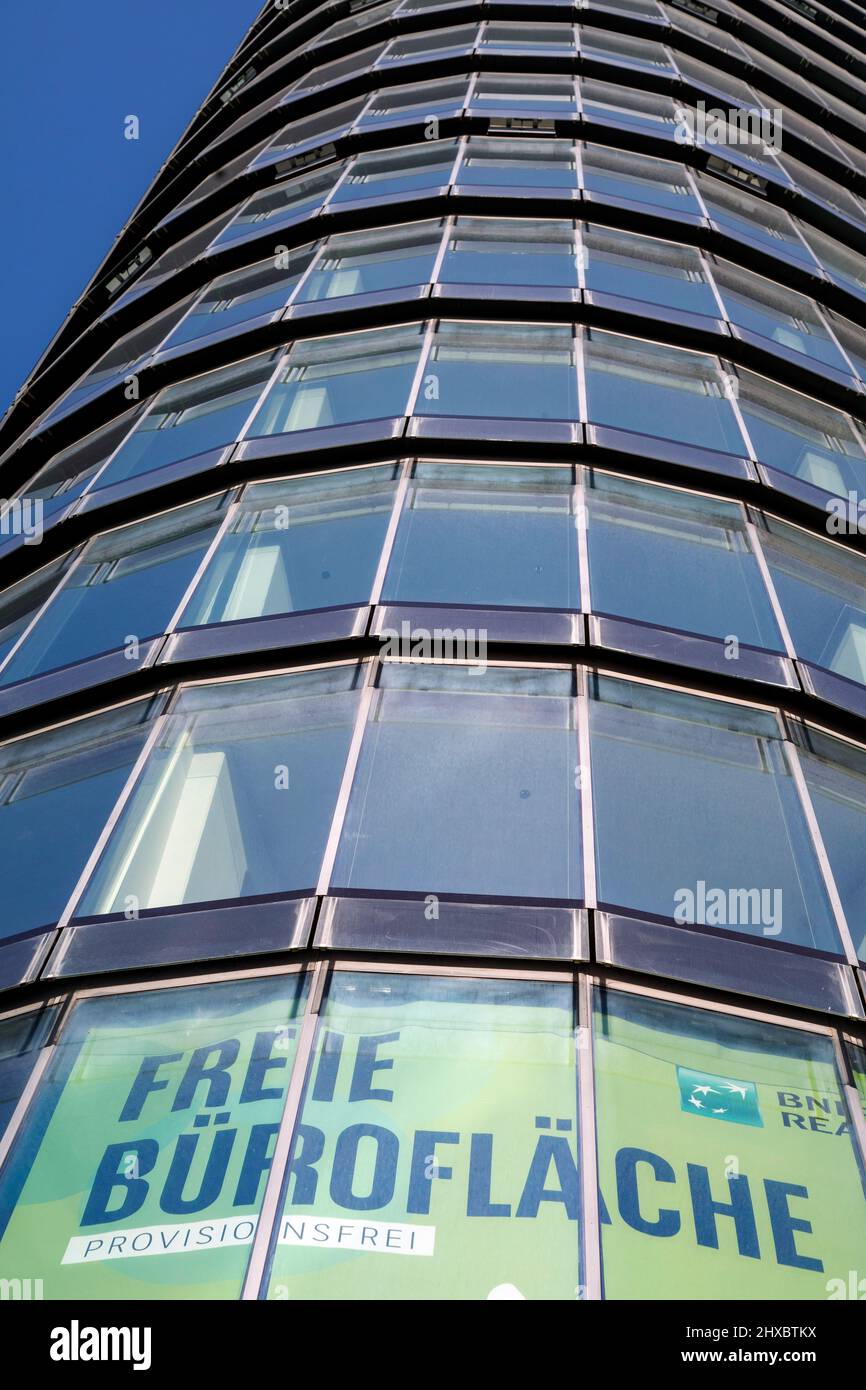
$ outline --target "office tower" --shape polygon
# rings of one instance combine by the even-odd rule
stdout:
[[[864,1258],[866,691],[866,19],[854,0],[542,3],[299,2],[262,13],[0,427],[4,512],[0,561],[0,844],[6,889],[0,948],[1,1278],[43,1281],[45,1298],[481,1299],[842,1298]]]

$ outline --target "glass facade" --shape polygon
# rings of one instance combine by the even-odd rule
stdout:
[[[37,1269],[47,1300],[825,1300],[866,1259],[866,267],[862,86],[850,2],[767,9],[629,0],[527,13],[421,0],[363,6],[295,5],[262,15],[0,428],[0,860],[7,889],[0,931],[0,1292]]]

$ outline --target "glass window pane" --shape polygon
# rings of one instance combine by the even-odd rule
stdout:
[[[578,759],[570,672],[486,668],[483,656],[474,665],[450,667],[385,664],[366,732],[333,874],[333,883],[343,888],[578,899],[581,892],[579,792],[573,775]]]
[[[840,947],[809,833],[775,718],[770,713],[600,676],[593,678],[591,699],[592,769],[599,899],[607,904],[652,913],[673,920],[836,953]]]
[[[605,988],[597,993],[594,1020],[604,1288],[607,1299],[823,1300],[859,1264],[866,1234],[866,1214],[860,1169],[830,1037]]]
[[[768,517],[769,534],[765,540],[766,557],[797,653],[802,658],[859,683],[866,684],[866,559],[849,548],[834,544]]]
[[[315,885],[351,735],[357,697],[355,665],[284,676],[184,688],[174,707],[83,898],[81,916],[129,911],[130,903],[144,909],[309,889]]]
[[[180,621],[183,628],[368,601],[393,503],[394,465],[258,484],[248,488],[228,533],[224,535]]]
[[[502,1298],[575,1300],[580,1286],[576,1084],[572,987],[559,983],[335,972],[328,987],[302,1109],[282,1219],[278,1223],[267,1297],[280,1300],[483,1300]]]
[[[728,186],[717,179],[697,173],[697,181],[712,221],[724,231],[739,240],[743,238],[757,243],[766,251],[792,257],[810,267],[814,267],[814,258],[797,233],[792,219],[781,209],[738,189]]]
[[[585,26],[580,26],[580,48],[583,56],[640,70],[660,70],[672,74],[676,71],[662,44]]]
[[[50,1006],[43,1009],[33,1010],[0,1019],[0,1138],[2,1138],[26,1085],[40,1049],[44,1046],[57,1014],[56,1007]]]
[[[417,414],[433,415],[570,420],[578,419],[577,386],[574,346],[570,327],[528,324],[516,325],[442,323],[437,330],[416,406]]]
[[[305,976],[285,975],[86,999],[73,1008],[4,1172],[5,1203],[0,1211],[0,1275],[38,1269],[44,1298],[85,1300],[232,1299],[239,1298],[295,1052],[306,993]]]
[[[673,128],[677,122],[677,113],[672,98],[658,94],[626,88],[616,84],[581,78],[579,87],[585,113],[591,120],[612,121],[615,125],[641,129],[658,135],[665,127]]]
[[[502,467],[417,464],[406,498],[383,591],[384,601],[580,609],[571,469]]]
[[[484,111],[497,110],[522,115],[531,110],[553,118],[558,116],[573,117],[578,109],[575,80],[570,76],[509,73],[487,73],[478,74],[471,105]]]
[[[318,206],[333,187],[343,167],[339,164],[333,165],[299,176],[254,195],[212,242],[213,246],[221,246],[253,233],[266,231],[271,227],[278,227],[289,218]]]
[[[5,885],[4,913],[0,925],[0,936],[10,936],[57,922],[145,740],[150,701],[143,701],[108,713],[73,722],[62,728],[11,742],[0,747],[0,867]]]
[[[250,438],[401,415],[405,410],[421,345],[421,325],[403,329],[381,329],[297,342],[291,349],[285,365],[250,426]]]
[[[608,228],[588,224],[584,230],[583,243],[586,255],[586,284],[589,289],[653,304],[715,317],[719,316],[718,306],[707,279],[703,261],[697,249]]]
[[[672,349],[659,344],[586,329],[586,375],[589,420],[594,424],[616,427],[732,454],[743,454],[744,444],[717,359],[689,351]]]
[[[808,727],[806,731],[807,750],[801,754],[803,767],[824,844],[852,937],[860,960],[866,963],[866,924],[863,913],[864,889],[866,882],[866,860],[862,849],[866,832],[866,750]]]
[[[383,57],[383,62],[392,62],[407,58],[422,58],[455,48],[470,48],[474,45],[478,31],[476,24],[467,26],[447,28],[432,34],[412,35],[403,35],[392,41]]]
[[[381,291],[427,283],[430,279],[442,232],[442,222],[427,222],[369,232],[354,232],[329,238],[313,271],[307,278],[298,296],[298,302],[320,301],[360,294],[374,294]]]
[[[486,139],[471,137],[457,174],[457,183],[466,186],[542,187],[576,189],[578,184],[575,148],[571,142],[558,140],[553,141]]]
[[[578,281],[573,224],[567,221],[552,222],[471,218],[459,218],[450,236],[440,275],[442,283],[577,287]]]
[[[594,472],[587,492],[588,540],[593,610],[598,613],[631,618],[668,628],[724,639],[734,634],[743,644],[780,651],[784,648],[740,508],[730,503]]]
[[[0,594],[0,660],[5,659],[43,605],[57,587],[74,557],[67,555],[23,579]]]
[[[866,297],[866,259],[859,253],[805,223],[796,223],[812,251],[831,279],[860,298]]]
[[[859,490],[866,472],[866,457],[847,416],[840,411],[738,368],[739,405],[759,460],[792,476],[803,479],[827,492],[846,496],[849,490]]]
[[[265,314],[274,315],[284,308],[292,291],[311,259],[312,247],[306,246],[288,251],[277,266],[274,258],[214,280],[168,339],[165,346],[172,347],[215,333]]]
[[[332,206],[356,200],[397,195],[415,190],[440,187],[448,184],[458,142],[451,140],[414,146],[398,151],[369,152],[358,156],[331,201]]]
[[[479,47],[508,51],[516,50],[521,52],[571,54],[576,47],[574,26],[562,24],[536,24],[500,23],[492,22],[485,25],[482,31]]]
[[[585,188],[592,193],[695,216],[700,216],[700,207],[691,189],[684,166],[637,153],[620,151],[604,146],[588,144],[583,149],[583,175]]]
[[[714,276],[729,318],[732,322],[789,350],[832,366],[841,371],[848,371],[847,363],[831,338],[814,301],[794,291],[724,261],[715,261]]]
[[[463,106],[467,88],[467,78],[459,77],[435,83],[420,83],[405,87],[385,88],[373,94],[360,122],[361,127],[372,126],[385,121],[420,119],[427,120],[432,116],[443,111],[460,111]]]
[[[145,655],[140,644],[163,633],[220,523],[221,498],[212,499],[102,535],[87,546],[79,564],[0,676],[0,685],[17,681],[107,652],[123,649],[132,671]]]
[[[135,477],[235,441],[273,369],[273,354],[215,371],[163,391],[156,399],[153,406],[119,449],[97,482],[100,488]]]

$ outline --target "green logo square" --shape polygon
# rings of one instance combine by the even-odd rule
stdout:
[[[701,1117],[763,1128],[759,1107],[757,1089],[754,1083],[697,1071],[688,1068],[677,1066],[681,1110]]]

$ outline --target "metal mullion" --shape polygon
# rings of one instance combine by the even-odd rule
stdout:
[[[224,517],[198,565],[165,629],[165,636],[172,635],[184,611],[191,599],[222,540],[241,507],[240,492],[236,491],[235,498],[227,505]]]
[[[457,220],[456,216],[452,215],[443,219],[443,232],[430,274],[430,288],[438,284],[442,266],[448,247],[449,241],[453,234]]]
[[[320,868],[315,894],[319,897],[326,896],[330,888],[331,878],[351,792],[353,786],[362,744],[375,691],[380,662],[376,657],[368,660],[365,670],[365,680],[360,696],[351,739]]]
[[[287,1178],[291,1149],[308,1072],[311,1066],[321,1004],[330,968],[329,961],[320,960],[314,964],[310,973],[310,986],[274,1149],[253,1239],[241,1294],[241,1301],[255,1301],[261,1296],[271,1244],[280,1218],[280,1201]]]
[[[820,277],[823,284],[833,287],[833,282],[828,275],[817,255],[808,242],[801,230],[799,220],[794,214],[788,213],[788,219],[792,226],[795,233],[803,247],[820,273]]]
[[[439,319],[430,319],[426,324],[422,341],[420,348],[418,361],[405,408],[403,413],[408,420],[414,413],[418,395],[425,371],[430,358],[434,333]]]
[[[597,1301],[602,1298],[601,1228],[599,1202],[598,1157],[596,1118],[592,1003],[595,981],[592,976],[579,972],[576,979],[577,1011],[576,1057],[579,1119],[578,1148],[580,1157],[581,1207],[582,1283],[588,1300]]]
[[[858,381],[862,380],[862,373],[857,369],[848,353],[834,331],[829,320],[826,316],[823,306],[814,298],[811,302],[819,320],[834,346],[846,363],[853,377]]]
[[[773,611],[778,626],[783,639],[786,655],[794,662],[797,658],[796,649],[766,557],[759,529],[747,514],[745,529],[758,565]]]
[[[1,1172],[32,1102],[37,1089],[54,1052],[54,1045],[46,1045],[41,1049],[31,1070],[21,1094],[6,1128],[0,1136],[0,1172]]]
[[[588,425],[588,404],[586,384],[584,337],[586,326],[575,322],[572,326],[575,360],[575,368],[578,405],[579,423],[582,429]]]
[[[449,190],[455,185],[459,168],[464,160],[466,150],[468,143],[468,136],[463,135],[458,138],[455,156],[450,172],[447,186]]]
[[[848,964],[855,970],[860,964],[817,818],[808,788],[797,748],[791,739],[787,738],[782,741],[783,747],[793,778],[823,882],[829,899],[835,922]],[[851,991],[851,982],[844,976],[846,988]],[[856,1002],[849,991],[849,1001],[852,1005]]]
[[[289,353],[290,345],[284,345],[277,349],[277,360],[270,376],[266,379],[254,404],[236,435],[232,444],[225,447],[234,447],[245,439],[247,433],[272,387],[275,383]]]
[[[321,203],[319,210],[319,216],[326,208],[330,209],[330,205],[335,195],[356,165],[359,159],[359,155],[355,154],[346,160],[344,167],[342,171]]]
[[[357,130],[364,117],[370,111],[374,98],[381,89],[377,88],[376,92],[371,92],[365,100],[363,106],[353,122],[351,129],[352,131]]]
[[[11,662],[43,615],[80,566],[88,543],[84,543],[79,552],[71,562],[68,569],[60,578],[46,599],[42,603],[5,656],[0,662],[0,673],[2,673]]]
[[[575,509],[575,524],[578,559],[578,565],[580,596],[580,611],[585,615],[592,614],[592,606],[588,541],[588,517],[586,477],[586,469],[584,465],[576,464],[576,481],[573,488],[573,494]]]
[[[396,484],[394,500],[375,575],[372,583],[369,600],[370,605],[374,606],[379,603],[386,573],[389,565],[408,488],[411,469],[413,465],[413,460],[405,460],[402,465],[401,472]]]
[[[570,140],[574,150],[574,166],[577,171],[577,189],[580,194],[577,217],[582,222],[587,218],[588,210],[584,203],[584,193],[588,191],[584,176],[584,151],[585,139]],[[580,92],[577,88],[577,78],[573,78],[575,101],[577,101],[577,110],[578,120],[580,120]]]
[[[463,105],[461,109],[461,117],[467,116],[472,106],[475,97],[475,93],[478,83],[480,74],[474,71],[470,75],[464,97]]]
[[[170,717],[167,711],[156,717],[145,741],[109,814],[93,848],[56,924],[58,930],[65,928],[71,919],[115,828],[139,781],[152,750],[165,728]],[[56,961],[61,961],[66,951],[62,946]]]
[[[152,364],[152,359],[161,351],[172,334],[180,328],[194,312],[197,307],[203,300],[208,291],[222,276],[218,276],[207,282],[195,296],[190,304],[179,319],[166,331],[148,355],[144,362],[140,364],[142,369],[146,362]]]
[[[591,762],[591,750],[589,692],[590,668],[578,665],[576,669],[577,682],[576,701],[576,714],[578,741],[578,763],[581,821],[581,833],[583,872],[583,897],[586,909],[595,909],[597,904],[596,859],[594,813]]]
[[[758,464],[758,457],[739,404],[738,396],[731,384],[732,378],[732,372],[727,370],[727,366],[723,366],[722,360],[717,357],[720,373],[723,379],[725,394],[731,406],[745,445],[746,455],[754,467]],[[734,371],[733,380],[738,380]],[[723,360],[727,364],[727,359]]]
[[[863,1112],[863,1102],[859,1091],[853,1079],[849,1056],[843,1040],[835,1029],[832,1035],[841,1088],[846,1101],[854,1136],[854,1141],[860,1161],[861,1177],[866,1185],[866,1117]]]
[[[683,162],[681,167],[683,168],[687,183],[693,196],[698,204],[702,218],[709,224],[712,220],[708,209],[700,190],[699,184],[694,172],[689,165]]]
[[[164,388],[154,395],[146,406],[132,423],[129,430],[125,432],[106,458],[102,465],[98,467],[84,488],[76,501],[80,501],[84,497],[93,491],[98,481],[109,467],[121,449],[141,427],[145,419],[154,413],[158,401],[163,392]]]
[[[327,236],[320,239],[320,243],[314,252],[309,264],[303,272],[294,288],[290,293],[283,308],[283,313],[296,302],[299,295],[314,271],[318,269],[319,263],[324,257],[325,250],[331,236]]]
[[[714,267],[712,255],[699,245],[696,249],[703,269],[706,281],[715,300],[721,320],[727,324],[731,322],[729,314],[713,273]]]
[[[581,293],[586,289],[586,263],[587,253],[584,238],[584,222],[579,218],[575,218],[573,224],[573,237],[575,262],[578,280],[578,287]]]

